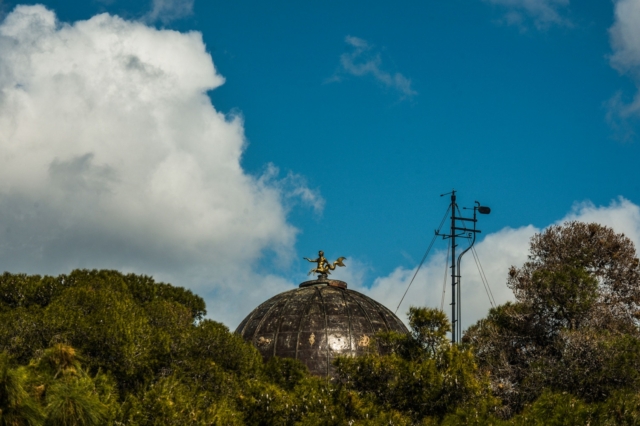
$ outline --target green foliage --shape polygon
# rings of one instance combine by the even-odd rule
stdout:
[[[366,356],[336,360],[337,380],[311,376],[305,366],[296,360],[273,358],[264,363],[258,351],[221,324],[205,318],[204,300],[184,289],[156,282],[150,277],[109,271],[77,271],[56,277],[3,274],[0,278],[0,425],[118,425],[122,426],[173,425],[506,425],[545,424],[640,425],[640,334],[636,320],[640,318],[640,270],[630,241],[602,226],[572,223],[533,237],[530,260],[521,268],[510,270],[508,281],[518,300],[496,308],[466,333],[463,345],[451,345],[447,338],[450,325],[445,314],[439,310],[411,307],[409,313],[410,334],[384,333],[376,337],[377,345],[391,355],[381,356],[373,349]]]
[[[113,418],[114,410],[108,406],[117,400],[114,382],[99,371],[93,378],[84,370],[80,358],[74,348],[63,344],[57,344],[51,348],[47,349],[39,358],[32,361],[29,366],[31,374],[31,381],[32,388],[37,389],[41,400],[44,404],[46,417],[45,425],[98,425],[105,424],[109,418]]]
[[[441,310],[410,307],[408,315],[412,339],[405,339],[406,356],[410,359],[421,359],[424,357],[435,357],[441,349],[446,347],[448,341],[447,334],[451,329],[450,323],[445,313]]]
[[[614,392],[609,399],[595,408],[594,412],[599,424],[608,426],[621,425],[640,425],[640,396],[637,392],[626,390]]]
[[[287,358],[274,357],[265,362],[264,371],[267,379],[271,382],[286,390],[290,391],[300,384],[302,380],[308,376],[308,370],[306,366],[298,360]]]
[[[47,391],[46,400],[46,425],[58,426],[77,425],[100,425],[105,423],[108,411],[108,408],[100,400],[95,390],[94,381],[87,377],[81,377],[75,378],[65,377],[64,380],[58,380],[51,384]]]
[[[524,411],[518,416],[513,419],[510,424],[521,426],[527,426],[531,425],[540,426],[559,426],[582,425],[593,424],[594,420],[593,412],[593,408],[580,399],[568,393],[554,393],[546,390],[534,403],[526,407]]]
[[[68,275],[49,277],[4,274],[0,279],[0,349],[3,355],[5,393],[0,392],[2,420],[5,424],[68,425],[118,424],[123,425],[158,425],[299,424],[342,425],[346,421],[378,424],[384,418],[395,424],[408,424],[406,417],[396,411],[383,412],[371,402],[363,400],[353,392],[320,378],[311,377],[304,365],[295,360],[274,358],[265,364],[257,350],[219,323],[203,318],[205,311],[202,299],[185,290],[165,284],[157,284],[149,277],[121,274],[115,271],[74,271]]]
[[[540,319],[546,321],[544,325],[549,331],[556,332],[563,329],[576,329],[588,322],[590,313],[598,297],[597,289],[598,285],[597,279],[586,270],[582,268],[563,265],[557,270],[536,270],[532,276],[532,290],[529,301],[530,306],[540,315]]]
[[[169,418],[175,418],[174,424],[189,424],[180,413],[191,412],[194,424],[228,424],[241,418],[227,398],[234,397],[244,380],[261,374],[262,361],[257,352],[221,324],[202,319],[205,311],[202,299],[183,289],[166,284],[156,284],[151,277],[121,274],[115,271],[74,271],[68,275],[49,277],[3,274],[0,278],[0,351],[4,351],[3,359],[7,389],[2,417],[12,419],[14,415],[28,420],[25,424],[75,425],[110,424],[117,420],[126,424],[171,424]],[[173,414],[160,409],[159,400],[175,408]],[[9,369],[9,359],[25,367]],[[5,420],[7,424],[23,424],[13,420]],[[184,405],[188,399],[192,405]]]
[[[3,353],[0,356],[0,424],[4,426],[14,425],[18,426],[25,425],[37,425],[41,424],[44,417],[41,408],[30,394],[26,391],[27,373],[25,368],[10,368],[10,363],[7,355]]]
[[[242,415],[233,409],[226,400],[217,400],[212,398],[204,392],[199,392],[190,387],[178,377],[174,375],[169,377],[162,378],[151,384],[140,396],[132,395],[125,401],[119,423],[128,425],[145,426],[155,425],[159,426],[206,425],[242,425]]]
[[[488,404],[495,403],[490,395],[488,380],[479,374],[471,351],[466,348],[450,345],[445,337],[450,326],[444,313],[438,310],[423,308],[411,308],[409,314],[412,331],[408,336],[386,334],[380,337],[389,345],[394,345],[396,353],[390,356],[369,355],[356,358],[338,358],[336,365],[342,385],[371,400],[386,411],[397,410],[415,421],[421,421],[429,416],[440,419],[453,412],[458,407],[483,403]]]

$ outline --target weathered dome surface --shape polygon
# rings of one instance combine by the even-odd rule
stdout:
[[[358,292],[346,289],[346,283],[337,280],[319,279],[300,284],[299,288],[279,294],[261,304],[244,319],[235,331],[247,341],[253,343],[261,353],[265,360],[275,356],[299,359],[306,364],[312,374],[324,376],[334,376],[332,361],[337,355],[356,356],[370,352],[371,338],[380,331],[408,332],[402,321],[388,309],[372,299]]]

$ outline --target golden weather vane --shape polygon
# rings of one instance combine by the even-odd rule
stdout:
[[[343,267],[346,266],[343,262],[347,257],[340,257],[335,261],[331,264],[324,256],[324,252],[320,249],[317,259],[311,259],[304,257],[304,259],[312,263],[316,263],[317,267],[310,270],[308,275],[315,273],[326,276],[332,272],[329,271],[335,270],[337,266]]]

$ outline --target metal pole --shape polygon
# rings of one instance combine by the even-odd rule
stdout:
[[[457,259],[457,272],[458,270],[457,279],[458,279],[457,284],[457,320],[456,318],[457,324],[456,333],[458,337],[458,340],[461,340],[462,333],[461,322],[461,272],[460,274],[461,266],[461,259],[464,254],[472,248],[475,243],[477,233],[481,231],[476,229],[477,220],[477,216],[476,214],[480,204],[476,201],[477,206],[473,209],[474,213],[473,215],[473,219],[461,217],[455,218],[459,220],[467,221],[471,220],[474,224],[473,229],[467,229],[465,224],[464,232],[468,231],[470,236],[472,236],[472,240],[469,246],[461,252]],[[460,228],[456,229],[460,231]]]
[[[455,239],[456,234],[455,217],[456,198],[454,189],[451,196],[451,245],[451,267],[452,289],[452,322],[451,326],[452,338],[452,343],[456,343],[456,304],[456,283],[457,273],[455,251],[456,246]]]

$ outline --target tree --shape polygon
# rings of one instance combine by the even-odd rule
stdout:
[[[626,332],[635,330],[635,320],[640,319],[640,276],[639,261],[632,241],[623,234],[616,234],[612,229],[595,223],[570,222],[560,226],[553,226],[532,238],[529,259],[520,269],[511,267],[507,283],[513,291],[518,302],[528,305],[541,314],[544,319],[555,323],[550,325],[559,328],[575,328],[580,326],[579,321],[588,321],[585,325]]]
[[[27,390],[27,372],[25,368],[12,368],[9,358],[6,353],[0,353],[0,425],[5,426],[25,426],[40,425],[44,419],[42,409],[37,402]]]
[[[633,243],[626,237],[603,225],[570,222],[560,226],[553,226],[532,238],[528,261],[520,268],[511,267],[506,284],[513,290],[516,301],[491,310],[489,315],[468,330],[462,341],[473,346],[480,368],[490,374],[493,392],[503,400],[502,417],[510,417],[537,399],[545,390],[568,392],[589,402],[603,401],[617,389],[640,389],[640,334],[637,327],[640,316],[640,271]]]
[[[386,412],[396,410],[414,422],[429,421],[438,421],[462,407],[477,405],[493,405],[497,403],[492,397],[489,391],[487,378],[478,372],[473,355],[467,348],[449,344],[445,335],[450,329],[450,325],[445,314],[438,310],[423,308],[411,308],[409,312],[411,335],[401,335],[388,333],[379,337],[384,345],[390,346],[396,352],[388,356],[373,354],[356,358],[339,358],[336,363],[341,385],[348,390],[353,390],[366,399],[372,401]]]

